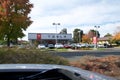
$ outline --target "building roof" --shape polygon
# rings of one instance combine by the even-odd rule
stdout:
[[[111,39],[113,37],[102,37],[97,39],[100,41],[107,41]]]

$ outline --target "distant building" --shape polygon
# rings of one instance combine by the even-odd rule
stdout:
[[[72,41],[72,34],[63,34],[49,33],[28,33],[28,39],[32,44],[33,42],[34,41],[38,41],[40,45],[41,44],[47,44],[45,45],[50,44],[55,44],[57,39],[57,43],[62,43],[63,44],[68,43]]]
[[[98,43],[100,44],[104,44],[105,43],[109,44],[109,43],[112,38],[113,37],[100,37],[102,38],[98,38]]]

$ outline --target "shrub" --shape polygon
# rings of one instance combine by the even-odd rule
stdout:
[[[100,57],[100,58],[92,56],[85,56],[81,58],[79,58],[81,59],[76,62],[71,62],[71,65],[74,66],[87,70],[88,70],[100,73],[106,75],[114,77],[119,77],[120,75],[120,56],[115,56],[109,55],[111,56]]]
[[[31,64],[55,64],[64,65],[68,65],[68,61],[65,59],[61,57],[51,55],[50,53],[49,55],[49,52],[37,50],[35,49],[23,49],[9,48],[5,48],[7,49],[2,48],[1,50],[0,48],[0,64],[6,64],[11,63],[15,64],[18,63],[16,64],[21,63],[26,63],[24,64],[28,63],[27,64],[33,63]]]

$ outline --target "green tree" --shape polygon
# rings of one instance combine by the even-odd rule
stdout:
[[[78,43],[82,41],[83,31],[83,30],[78,29],[74,29],[73,34],[73,41],[76,43]]]
[[[112,34],[108,33],[103,37],[112,37]]]
[[[32,22],[30,19],[31,18],[27,15],[30,13],[31,9],[33,6],[29,1],[30,0],[0,0],[0,38],[2,39],[6,39],[7,41],[7,45],[10,46],[10,41],[15,40],[19,39],[17,38],[23,38],[21,37],[25,36],[23,32],[24,31],[29,27]]]
[[[60,31],[60,34],[67,34],[67,30],[68,29],[64,28]]]

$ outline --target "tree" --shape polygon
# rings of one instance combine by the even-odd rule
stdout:
[[[78,29],[74,29],[73,34],[73,39],[75,43],[78,43],[82,41],[83,30]]]
[[[88,37],[92,39],[93,37],[97,36],[98,39],[100,37],[100,35],[99,31],[94,30],[90,30],[88,33]]]
[[[119,45],[120,45],[120,27],[119,25],[116,29],[115,33],[112,39],[112,42],[114,42]]]
[[[108,33],[103,37],[112,37],[112,34]]]
[[[82,42],[85,43],[91,43],[91,41],[88,35],[86,34],[84,34],[82,38]]]
[[[120,32],[118,32],[114,35],[113,40],[113,42],[115,42],[120,45]]]
[[[30,13],[31,9],[33,6],[29,1],[30,0],[0,0],[0,38],[2,39],[6,39],[7,41],[7,45],[10,46],[10,41],[15,40],[19,39],[17,38],[23,38],[21,37],[25,36],[23,32],[24,31],[29,27],[27,26],[30,26],[32,22],[30,19],[31,18],[27,15]]]
[[[60,34],[67,34],[67,30],[68,29],[64,28],[60,31]]]

